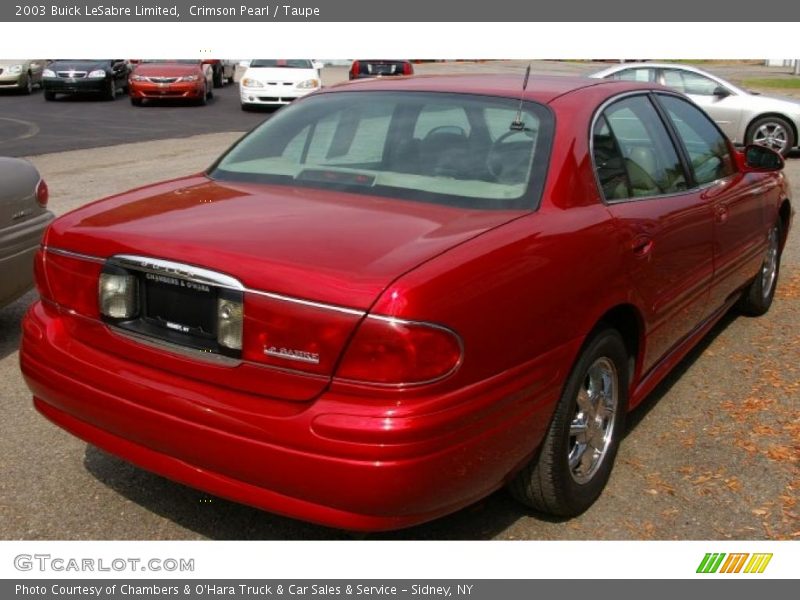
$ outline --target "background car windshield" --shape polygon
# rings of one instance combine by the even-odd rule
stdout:
[[[310,69],[314,68],[310,60],[302,59],[253,59],[250,64],[250,68],[287,68]]]
[[[512,99],[447,93],[393,92],[343,92],[316,96],[284,109],[236,145],[209,173],[212,177],[224,180],[285,184],[324,188],[475,208],[535,208],[541,193],[553,129],[551,113],[542,105],[524,102],[519,128],[511,125],[517,118],[518,101]]]

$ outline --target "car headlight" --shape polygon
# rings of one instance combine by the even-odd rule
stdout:
[[[43,73],[43,77],[56,77],[56,75],[54,71],[50,69],[44,69],[42,75]]]
[[[260,81],[250,78],[246,78],[242,79],[241,84],[244,87],[249,87],[253,88],[258,87],[263,87],[262,83]]]
[[[185,76],[180,79],[181,81],[188,82],[194,82],[198,80],[199,78],[195,75],[188,75],[190,76]]]
[[[307,79],[309,80],[302,81],[296,84],[297,89],[314,89],[319,87],[319,80],[315,79]]]
[[[97,69],[99,70],[94,70],[89,73],[88,76],[90,78],[105,78],[106,74],[105,70],[101,69]]]
[[[138,312],[138,282],[135,275],[104,272],[100,274],[98,289],[100,313],[114,319],[132,319]]]
[[[130,76],[130,81],[145,81],[147,78],[144,76],[143,76],[135,74]]]
[[[21,73],[23,69],[23,65],[13,65],[8,68],[9,73],[13,74],[17,74]]]

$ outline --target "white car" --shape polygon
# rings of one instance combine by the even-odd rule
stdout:
[[[588,76],[596,78],[657,82],[685,94],[706,112],[733,142],[741,145],[754,143],[764,145],[785,155],[798,145],[800,125],[800,103],[746,91],[708,72],[687,65],[663,63],[629,63],[612,67]]]
[[[240,97],[242,110],[246,110],[258,106],[278,106],[287,104],[298,98],[306,95],[321,88],[321,78],[318,64],[313,61],[305,59],[252,59],[240,82]]]

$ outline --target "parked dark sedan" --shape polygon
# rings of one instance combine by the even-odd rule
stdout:
[[[10,303],[33,287],[33,261],[34,255],[39,246],[43,231],[53,218],[53,214],[46,209],[48,198],[48,189],[35,167],[30,163],[20,159],[0,157],[0,240],[0,307]]]
[[[42,84],[45,99],[51,101],[56,99],[57,94],[98,94],[109,100],[114,100],[118,92],[127,90],[129,70],[129,65],[125,60],[117,59],[66,59],[52,62],[43,72]]]

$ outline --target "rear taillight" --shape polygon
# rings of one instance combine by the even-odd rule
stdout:
[[[350,344],[336,374],[337,379],[366,383],[389,385],[415,385],[436,381],[454,372],[462,360],[463,350],[460,339],[453,331],[437,325],[405,321],[386,317],[370,316],[363,321]]]
[[[36,188],[36,197],[38,204],[42,207],[46,207],[49,199],[49,192],[48,187],[45,181],[41,179],[38,184]]]
[[[360,65],[359,61],[354,61],[352,64],[350,72],[350,79],[355,78],[359,75],[360,69]]]
[[[102,264],[89,260],[48,251],[38,253],[35,262],[35,270],[38,289],[42,297],[70,311],[89,317],[98,317],[98,286]]]
[[[407,62],[403,64],[403,75],[413,75],[413,72],[414,73],[412,64],[409,62]]]
[[[269,294],[247,293],[245,297],[242,357],[247,360],[265,364],[278,368],[325,375],[331,374],[344,345],[362,316],[361,312],[320,305]]]

